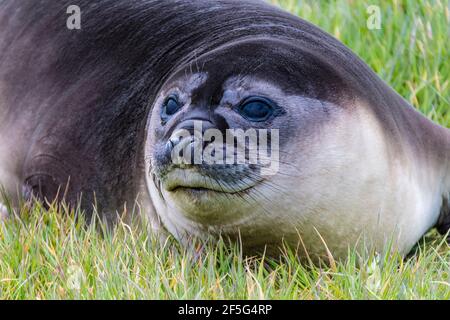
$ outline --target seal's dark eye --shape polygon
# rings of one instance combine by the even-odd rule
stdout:
[[[275,107],[273,102],[265,98],[259,97],[254,97],[246,99],[243,103],[239,106],[238,111],[243,117],[250,121],[256,122],[260,122],[268,120],[273,114],[275,110]]]
[[[181,107],[177,97],[175,96],[169,96],[166,100],[164,104],[164,113],[169,116],[170,116],[176,113]]]

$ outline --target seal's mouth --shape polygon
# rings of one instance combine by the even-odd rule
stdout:
[[[160,179],[162,187],[167,191],[172,193],[185,192],[196,194],[211,193],[215,193],[238,194],[249,190],[256,186],[258,182],[253,179],[232,175],[234,174],[222,175],[213,175],[206,172],[202,172],[195,168],[174,168],[167,173],[164,177]]]

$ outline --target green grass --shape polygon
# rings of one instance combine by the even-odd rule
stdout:
[[[201,251],[182,248],[173,239],[163,244],[151,238],[143,228],[120,223],[113,232],[99,232],[97,224],[86,227],[83,220],[75,221],[68,212],[62,212],[54,208],[46,212],[37,204],[32,208],[23,208],[20,219],[15,219],[0,226],[0,298],[7,299],[185,299],[403,299],[417,298],[450,299],[450,250],[441,238],[431,236],[420,244],[410,258],[404,259],[395,254],[358,256],[352,251],[346,261],[332,263],[328,266],[314,266],[299,263],[292,251],[286,250],[281,259],[255,258],[243,258],[238,247],[226,247],[223,242],[208,245]]]
[[[189,298],[219,299],[223,298],[242,299],[450,299],[450,249],[442,237],[433,232],[423,240],[406,260],[395,254],[359,256],[350,250],[347,260],[320,266],[312,266],[299,263],[292,252],[287,250],[281,259],[243,258],[238,248],[227,249],[223,243],[208,245],[199,253],[181,247],[171,239],[164,246],[148,235],[144,228],[120,223],[113,232],[98,232],[99,225],[86,226],[82,220],[75,221],[70,213],[54,208],[47,211],[36,204],[30,208],[24,206],[19,219],[13,219],[0,226],[0,299],[111,299],[119,298],[142,299],[170,299]],[[317,1],[277,0],[273,1],[321,27],[337,37],[363,58],[380,76],[427,116],[450,128],[449,61],[450,10],[448,1]],[[368,4],[379,4],[382,14],[382,30],[368,30],[366,26]]]

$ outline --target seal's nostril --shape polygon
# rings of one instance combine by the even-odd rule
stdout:
[[[170,153],[173,149],[174,148],[174,144],[169,138],[169,140],[166,144],[165,149],[166,147],[166,152]]]
[[[180,130],[175,131],[168,140],[168,144],[170,148],[174,148],[177,145],[185,138],[190,136],[190,132],[184,129],[180,129]]]

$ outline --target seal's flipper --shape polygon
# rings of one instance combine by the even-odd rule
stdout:
[[[25,183],[23,187],[23,196],[25,200],[31,200],[35,198],[41,201],[44,205],[44,207],[48,209],[49,204],[57,199],[59,194],[60,186],[53,177],[43,174],[38,175],[34,175],[26,179]]]

